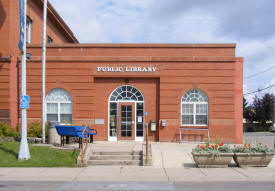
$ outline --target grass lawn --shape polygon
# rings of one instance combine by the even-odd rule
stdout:
[[[79,155],[79,151],[74,151],[58,150],[52,149],[48,147],[36,146],[29,144],[30,155],[31,155],[30,159],[26,161],[18,161],[18,155],[20,142],[0,142],[0,167],[76,167],[76,163],[78,155]]]

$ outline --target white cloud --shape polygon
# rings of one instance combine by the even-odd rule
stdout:
[[[251,75],[275,65],[275,28],[272,24],[275,19],[275,12],[272,10],[275,4],[273,0],[265,0],[264,4],[261,0],[233,0],[229,1],[211,0],[197,0],[195,1],[185,0],[92,0],[50,0],[50,1],[72,30],[81,43],[237,43],[236,55],[244,58],[244,76]],[[244,79],[244,83],[246,88],[253,91],[264,87],[274,79],[275,69],[248,79]],[[274,92],[274,88],[269,90]]]

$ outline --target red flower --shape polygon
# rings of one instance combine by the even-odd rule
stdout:
[[[203,147],[205,146],[200,146],[201,149],[205,148]]]
[[[260,142],[257,144],[262,145],[262,143]]]
[[[211,145],[211,148],[214,149],[214,145]]]
[[[236,146],[237,145],[234,145],[234,149]]]
[[[223,142],[219,144],[219,146],[223,146],[225,144]]]
[[[265,145],[266,149],[268,146],[266,143]]]
[[[209,148],[209,143],[207,145]]]

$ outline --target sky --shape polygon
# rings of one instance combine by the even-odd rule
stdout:
[[[250,103],[255,95],[260,96],[266,93],[275,93],[275,1],[273,0],[158,0],[53,0],[49,0],[70,28],[81,43],[237,43],[236,56],[240,57],[244,57],[244,81],[243,88],[245,96]],[[258,93],[245,94],[265,88],[268,88]]]

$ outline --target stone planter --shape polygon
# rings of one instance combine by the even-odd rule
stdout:
[[[204,154],[196,153],[192,153],[195,163],[201,168],[223,168],[228,167],[228,165],[231,161],[234,154],[232,153],[220,153],[220,154],[216,156],[211,154]]]
[[[273,155],[272,153],[267,154],[263,153],[235,153],[233,157],[234,160],[236,164],[240,167],[248,167],[252,166],[259,167],[264,167],[268,166],[272,159]]]

